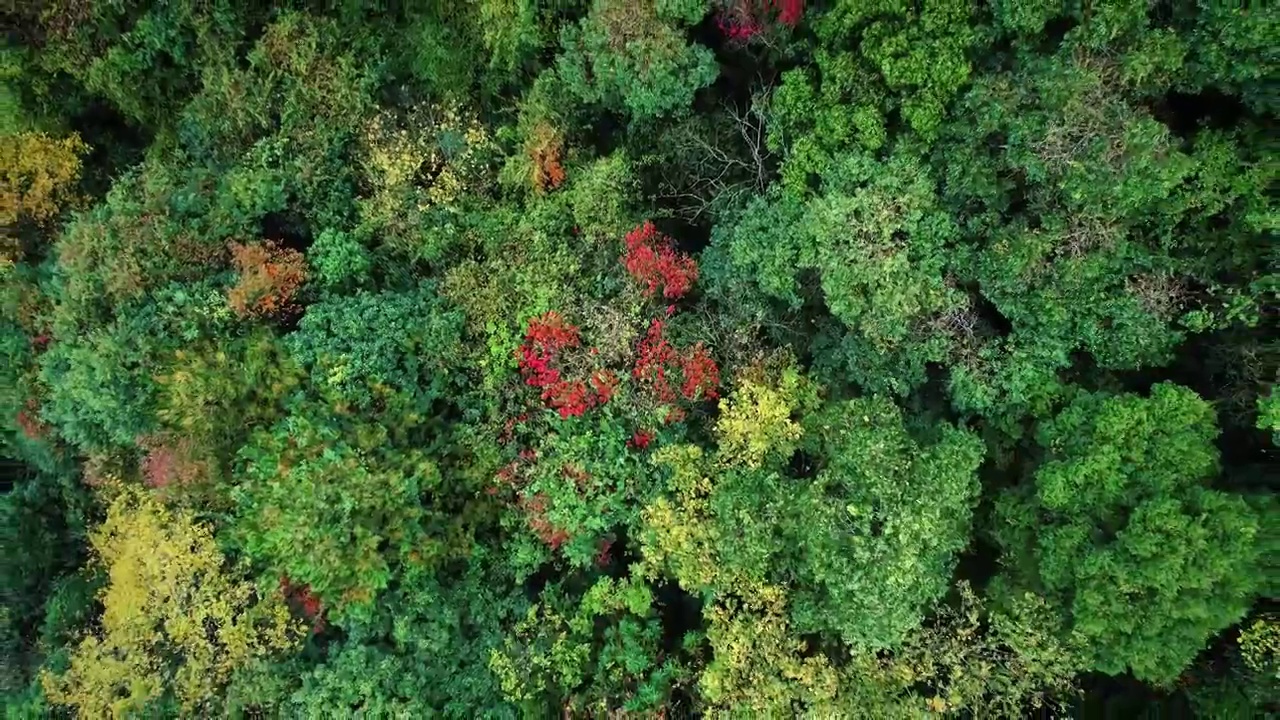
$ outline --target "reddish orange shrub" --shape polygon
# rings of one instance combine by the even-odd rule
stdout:
[[[526,149],[532,164],[532,181],[536,191],[545,192],[557,188],[564,182],[566,175],[562,162],[564,148],[563,142],[554,128],[545,123],[539,123],[530,134]]]
[[[297,307],[292,301],[306,278],[304,255],[296,250],[280,247],[271,240],[263,243],[245,244],[234,242],[229,244],[233,261],[240,275],[238,283],[228,291],[228,304],[238,315],[260,317],[280,315],[295,311]]]

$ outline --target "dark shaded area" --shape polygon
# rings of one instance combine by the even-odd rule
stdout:
[[[797,480],[811,479],[815,477],[820,468],[817,459],[806,452],[802,451],[795,451],[789,461],[786,468],[786,476]]]
[[[998,337],[1005,337],[1012,333],[1014,329],[1012,322],[1001,313],[997,306],[982,294],[976,286],[967,289],[971,304],[979,319],[984,329]]]
[[[93,198],[100,198],[106,195],[113,181],[121,174],[140,162],[146,149],[153,139],[150,133],[132,124],[110,104],[100,99],[94,99],[69,119],[70,130],[76,131],[91,149],[82,161],[83,168],[81,186],[83,192]]]
[[[658,217],[653,220],[655,226],[664,234],[672,238],[678,250],[693,255],[700,253],[710,244],[712,226],[706,222],[694,222],[677,217]]]
[[[1081,694],[1071,706],[1071,716],[1079,718],[1097,718],[1101,720],[1130,720],[1136,718],[1149,718],[1153,720],[1177,720],[1194,718],[1191,708],[1184,695],[1180,693],[1171,694],[1157,690],[1127,675],[1115,677],[1093,673],[1082,676],[1080,683]]]
[[[277,242],[283,247],[305,253],[311,245],[314,240],[310,225],[305,218],[295,211],[270,212],[262,218],[260,225],[262,238]]]
[[[1062,43],[1067,33],[1079,26],[1079,19],[1069,16],[1059,16],[1048,21],[1044,28],[1039,46],[1042,52],[1050,53],[1056,50]]]
[[[1245,107],[1238,97],[1225,94],[1214,88],[1207,88],[1195,94],[1172,91],[1153,103],[1150,109],[1154,117],[1169,127],[1172,133],[1185,140],[1203,129],[1225,130],[1236,126],[1244,115]]]
[[[19,459],[4,457],[0,457],[0,493],[9,493],[20,483],[33,477],[36,472],[31,466]]]
[[[679,653],[686,633],[704,630],[703,601],[687,592],[677,584],[672,582],[662,582],[654,588],[655,603],[659,612],[663,629],[662,646],[663,652],[669,655]]]

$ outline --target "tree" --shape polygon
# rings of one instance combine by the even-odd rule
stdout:
[[[806,420],[806,446],[819,463],[812,490],[795,499],[796,520],[790,545],[805,556],[797,571],[803,590],[793,593],[793,617],[800,630],[827,630],[859,648],[891,647],[920,622],[928,607],[946,591],[957,554],[968,545],[972,510],[978,491],[976,472],[985,452],[981,442],[969,432],[943,424],[931,429],[935,439],[926,444],[913,439],[904,426],[901,412],[881,397],[835,404]]]
[[[294,648],[298,630],[280,598],[262,594],[228,569],[208,527],[195,521],[189,513],[169,511],[138,489],[124,489],[109,507],[105,522],[90,537],[96,557],[104,564],[108,579],[100,597],[103,607],[100,632],[89,635],[74,646],[66,672],[44,674],[44,691],[51,702],[93,716],[121,716],[170,708],[190,712],[216,709],[219,691],[240,666]]]
[[[976,473],[984,451],[975,436],[947,425],[936,427],[936,441],[921,445],[906,432],[900,412],[883,397],[832,404],[804,419],[804,448],[817,468],[814,478],[790,478],[770,469],[717,468],[695,449],[671,449],[654,455],[654,461],[671,467],[671,495],[657,499],[646,508],[642,546],[649,571],[666,570],[688,590],[710,598],[746,595],[765,585],[793,582],[788,604],[791,620],[799,632],[825,633],[861,650],[893,647],[920,622],[930,606],[946,591],[957,553],[968,544],[972,508],[978,491]]]
[[[720,414],[715,426],[718,442],[718,453],[722,461],[751,468],[758,467],[768,460],[771,464],[789,461],[803,435],[803,427],[792,418],[816,403],[816,389],[795,367],[793,358],[780,354],[742,369],[732,393],[720,402]]]
[[[810,67],[798,67],[785,72],[771,104],[770,145],[789,151],[783,170],[784,181],[798,191],[812,174],[825,174],[828,165],[858,147],[873,151],[885,147],[894,128],[890,126],[891,113],[898,113],[910,129],[928,142],[938,138],[950,104],[969,79],[972,69],[968,54],[982,45],[983,36],[972,6],[960,1],[933,3],[923,9],[898,0],[870,3],[849,0],[838,3],[812,21],[817,37]]]
[[[21,217],[42,225],[48,224],[60,211],[74,206],[76,199],[75,186],[81,172],[81,157],[89,149],[76,133],[57,140],[39,132],[25,133],[0,135],[0,167],[3,171],[0,181],[0,225],[13,228]],[[17,261],[20,249],[8,246],[12,239],[6,238],[4,246],[0,246],[0,269]]]
[[[703,46],[686,43],[679,26],[660,17],[654,1],[628,2],[617,0],[594,0],[589,14],[577,26],[566,25],[561,33],[562,52],[557,65],[557,73],[572,94],[584,103],[597,103],[612,109],[625,110],[637,121],[685,110],[692,103],[694,92],[715,80],[717,68],[710,51]]]
[[[783,606],[783,594],[774,586],[748,600],[732,601],[708,609],[708,638],[714,656],[699,678],[699,690],[711,710],[725,712],[751,712],[763,714],[791,713],[801,706],[815,713],[836,712],[840,686],[840,674],[822,654],[805,656],[803,643],[789,625]]]
[[[1154,386],[1149,397],[1082,393],[1036,433],[1047,456],[1035,471],[1033,484],[1006,493],[999,503],[996,537],[1005,551],[1012,585],[1039,587],[1085,640],[1084,658],[1091,668],[1114,675],[1128,670],[1141,679],[1170,684],[1189,665],[1211,635],[1243,617],[1258,586],[1258,517],[1243,499],[1204,486],[1218,470],[1218,454],[1212,442],[1217,433],[1211,407],[1187,389],[1169,383]]]
[[[294,582],[306,584],[337,620],[368,618],[380,591],[387,587],[396,568],[403,562],[427,562],[430,558],[423,522],[427,518],[419,497],[439,487],[441,479],[437,466],[419,453],[386,447],[387,431],[377,426],[367,427],[351,443],[329,424],[295,412],[271,429],[259,432],[240,453],[244,478],[233,494],[237,507],[236,538],[246,553],[273,577],[285,576]]]
[[[677,658],[662,659],[662,629],[657,619],[651,587],[634,577],[617,580],[606,577],[595,582],[575,602],[557,590],[544,590],[542,603],[529,609],[501,649],[494,650],[489,663],[502,685],[503,695],[526,712],[537,712],[549,706],[562,706],[569,712],[615,713],[653,711],[662,708],[684,673]]]
[[[724,255],[714,262],[721,272],[712,279],[712,293],[733,302],[744,286],[796,309],[815,299],[844,326],[838,350],[830,355],[833,372],[847,375],[869,391],[905,394],[924,380],[924,363],[945,357],[949,339],[936,329],[936,319],[960,307],[963,295],[947,283],[945,247],[955,238],[957,227],[939,204],[933,181],[918,159],[900,152],[883,163],[861,154],[851,154],[826,169],[821,196],[805,199],[790,193],[773,192],[752,202],[732,226],[716,228],[712,251]],[[804,279],[814,276],[820,295]]]
[[[231,243],[230,248],[233,262],[239,274],[238,283],[228,291],[228,304],[239,316],[267,316],[290,313],[298,308],[291,302],[306,278],[303,256],[298,251],[279,247],[271,240],[260,244],[249,244]]]
[[[364,290],[350,297],[331,297],[308,307],[295,332],[286,337],[285,343],[292,357],[310,374],[312,386],[326,397],[366,410],[377,400],[384,402],[392,396],[408,396],[416,404],[429,403],[447,387],[450,368],[457,360],[461,318],[427,284],[409,291],[373,293]]]

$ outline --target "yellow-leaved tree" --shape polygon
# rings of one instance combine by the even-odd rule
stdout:
[[[8,228],[0,234],[0,271],[12,266],[22,257],[17,235],[11,231],[21,217],[43,226],[56,217],[61,209],[76,204],[75,188],[81,172],[81,156],[89,149],[76,133],[57,140],[41,132],[25,132],[0,136],[0,228]]]
[[[759,468],[769,460],[785,463],[795,450],[802,435],[802,427],[791,418],[816,402],[815,389],[796,367],[793,358],[786,354],[778,354],[752,364],[739,373],[732,393],[720,402],[720,416],[715,427],[720,459],[723,464]]]
[[[43,673],[42,683],[49,702],[74,708],[80,717],[122,717],[146,714],[162,703],[175,703],[185,715],[210,711],[219,691],[240,667],[296,646],[302,631],[279,595],[259,596],[252,584],[230,573],[209,529],[184,511],[168,509],[141,489],[122,489],[109,508],[105,522],[90,536],[96,559],[103,564],[108,579],[100,597],[104,609],[100,624],[74,648],[64,674]]]
[[[20,216],[25,216],[38,223],[43,223],[52,218],[73,195],[76,182],[80,176],[81,156],[89,149],[76,133],[58,140],[40,132],[26,132],[0,137],[0,226],[15,223]]]

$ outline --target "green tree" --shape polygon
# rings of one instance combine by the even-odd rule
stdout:
[[[296,330],[284,339],[291,356],[310,374],[311,385],[327,398],[367,411],[378,398],[383,403],[396,395],[410,397],[415,405],[429,404],[449,386],[449,370],[458,362],[461,316],[436,295],[430,285],[424,285],[411,291],[361,292],[349,297],[331,297],[308,307]]]
[[[420,453],[390,447],[386,430],[378,426],[365,426],[350,440],[324,422],[296,412],[269,430],[260,431],[240,453],[241,479],[233,494],[237,506],[235,532],[239,545],[273,577],[285,576],[292,582],[308,585],[338,620],[368,618],[380,591],[386,588],[401,562],[426,562],[433,557],[432,542],[425,534],[422,496],[437,489],[442,481],[437,466]]]
[[[1082,393],[1036,433],[1047,455],[1034,473],[1034,483],[1005,494],[998,506],[996,536],[1005,551],[1013,585],[1038,587],[1070,621],[1071,630],[1085,639],[1084,658],[1091,668],[1113,675],[1129,670],[1140,679],[1169,684],[1189,665],[1211,635],[1243,617],[1258,587],[1258,517],[1243,499],[1204,486],[1218,471],[1218,452],[1212,443],[1217,433],[1212,408],[1189,390],[1169,383],[1154,386],[1149,397]]]
[[[834,372],[846,376],[870,391],[905,394],[924,381],[924,363],[943,359],[949,346],[949,337],[940,330],[940,320],[963,308],[963,294],[946,283],[947,249],[959,230],[940,204],[929,171],[912,155],[899,152],[883,163],[861,154],[849,154],[828,168],[822,178],[824,193],[806,200],[789,193],[773,192],[751,203],[732,226],[716,228],[712,251],[724,255],[712,262],[711,293],[733,304],[746,287],[798,310],[807,301],[816,300],[844,326],[829,357]]]
[[[670,467],[672,494],[647,505],[642,545],[650,570],[666,569],[688,590],[712,597],[749,594],[763,587],[790,582],[788,609],[798,632],[822,632],[862,650],[892,647],[920,623],[930,606],[946,592],[957,554],[968,545],[972,511],[978,492],[976,471],[984,452],[976,436],[946,425],[935,428],[936,439],[921,444],[906,431],[900,411],[885,398],[868,398],[834,404],[805,418],[803,446],[818,469],[812,479],[788,477],[767,469],[716,468],[697,449],[666,449],[653,460]]]
[[[690,106],[695,92],[714,81],[718,70],[711,52],[704,46],[686,43],[680,25],[662,20],[653,1],[594,0],[589,14],[577,25],[566,25],[561,32],[562,53],[558,60],[557,71],[570,91],[584,103],[600,104],[611,109],[626,110],[637,121],[686,110]]]

